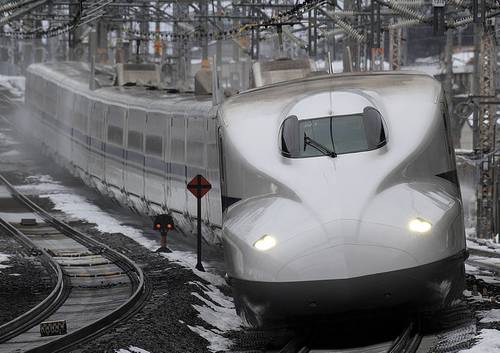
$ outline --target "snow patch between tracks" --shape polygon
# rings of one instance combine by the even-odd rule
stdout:
[[[68,188],[53,180],[51,176],[47,175],[38,175],[26,178],[30,184],[18,186],[15,188],[24,193],[30,193],[49,198],[54,204],[54,209],[61,211],[73,218],[83,220],[89,223],[96,225],[96,229],[104,233],[121,233],[137,241],[142,245],[149,249],[155,248],[156,243],[144,237],[141,230],[129,226],[123,225],[114,217],[104,210],[88,201],[85,197],[75,194]]]
[[[478,339],[478,343],[471,348],[466,350],[459,351],[459,353],[491,353],[500,351],[500,331],[493,329],[484,329],[479,332]]]
[[[11,150],[9,151],[0,153],[0,156],[3,157],[12,157],[20,155],[20,152],[16,150]]]
[[[19,145],[19,142],[15,140],[1,132],[0,133],[0,145],[5,146]]]
[[[491,309],[493,310],[483,311],[479,311],[478,314],[480,318],[481,318],[479,322],[481,323],[485,323],[500,322],[500,309]]]
[[[9,265],[3,263],[8,262],[9,262],[11,256],[7,254],[1,253],[0,254],[0,269],[5,268],[12,267]]]

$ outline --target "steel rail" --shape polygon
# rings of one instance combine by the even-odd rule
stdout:
[[[45,250],[38,247],[25,235],[9,223],[0,218],[0,227],[15,238],[26,248],[30,251],[36,250],[40,256],[41,261],[54,272],[57,279],[55,286],[49,295],[41,302],[26,312],[10,321],[0,326],[0,344],[28,330],[41,322],[55,312],[66,300],[71,290],[68,279],[63,274],[60,264],[55,261]]]
[[[422,338],[419,321],[418,320],[414,320],[410,322],[410,323],[401,334],[397,337],[388,351],[388,353],[415,353],[420,345]]]
[[[481,249],[473,248],[468,247],[467,249],[471,256],[472,255],[476,255],[485,257],[496,258],[500,258],[500,253],[498,252],[485,250]]]
[[[110,260],[124,271],[130,279],[133,289],[133,293],[128,300],[108,315],[95,321],[88,325],[80,329],[42,345],[29,350],[26,352],[53,352],[53,353],[65,351],[96,336],[130,317],[143,307],[144,303],[150,296],[152,289],[141,268],[133,261],[125,255],[118,252],[112,249],[108,246],[80,232],[54,217],[16,189],[1,173],[0,179],[15,198],[21,202],[27,207],[36,213],[49,224],[50,224],[67,236],[78,242],[93,251]]]

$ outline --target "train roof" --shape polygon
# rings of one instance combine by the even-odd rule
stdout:
[[[305,84],[316,81],[327,81],[329,80],[344,81],[374,77],[382,78],[385,76],[406,76],[426,77],[430,79],[435,80],[432,76],[424,72],[413,70],[406,70],[402,71],[376,71],[354,72],[346,72],[330,74],[326,73],[318,74],[304,78],[294,79],[295,80],[284,81],[268,85],[247,90],[240,94],[255,92],[265,90],[270,90],[277,87],[292,86]]]
[[[441,84],[431,76],[422,72],[412,71],[389,71],[387,72],[369,72],[328,74],[278,83],[249,90],[232,97],[223,104],[222,114],[226,122],[236,117],[241,113],[247,115],[258,110],[262,112],[268,107],[274,111],[285,111],[289,105],[309,95],[330,90],[333,92],[338,91],[352,91],[371,96],[380,101],[387,101],[384,103],[419,104],[411,97],[426,97],[425,99],[437,102],[441,91]],[[404,93],[404,102],[389,102],[394,92]]]
[[[35,74],[85,96],[92,99],[125,106],[137,106],[145,108],[149,110],[160,110],[175,113],[184,112],[188,109],[191,113],[198,111],[200,115],[205,115],[212,108],[212,101],[210,96],[202,97],[197,97],[192,93],[173,93],[166,90],[154,89],[148,89],[147,87],[133,86],[128,86],[122,87],[112,86],[112,79],[110,75],[101,71],[96,74],[96,78],[101,85],[101,87],[93,91],[89,89],[89,75],[90,73],[88,65],[80,62],[60,62],[56,63],[50,63],[34,64],[29,66],[28,72]]]
[[[355,72],[328,74],[326,73],[309,77],[280,82],[273,84],[247,90],[240,93],[240,95],[250,94],[260,92],[263,94],[268,94],[272,91],[281,90],[286,91],[298,87],[303,87],[307,85],[320,85],[322,84],[336,88],[336,86],[344,88],[350,84],[354,86],[359,86],[360,81],[368,83],[377,78],[381,88],[389,86],[394,86],[394,79],[404,79],[406,83],[415,80],[420,84],[422,78],[437,82],[432,76],[423,72],[406,70],[404,71]],[[389,82],[382,81],[384,78],[389,79]]]

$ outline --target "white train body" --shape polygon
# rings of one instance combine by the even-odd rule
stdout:
[[[228,275],[232,284],[238,311],[252,324],[261,325],[278,320],[320,316],[373,308],[402,307],[436,310],[451,303],[462,292],[464,277],[465,242],[462,206],[442,89],[438,82],[425,75],[414,73],[381,73],[322,76],[285,82],[245,92],[232,97],[219,108],[216,116],[210,100],[197,100],[193,95],[167,94],[135,88],[103,87],[91,92],[88,87],[88,73],[78,63],[34,64],[28,69],[26,101],[35,113],[29,118],[30,128],[51,152],[89,184],[117,200],[143,213],[171,213],[184,230],[191,231],[196,209],[195,199],[185,188],[192,176],[203,174],[214,187],[203,200],[204,237],[216,243],[222,235]]]
[[[29,119],[30,129],[42,142],[48,150],[91,186],[142,213],[172,213],[181,228],[188,232],[192,229],[196,215],[196,200],[186,189],[187,184],[196,174],[202,174],[212,183],[213,189],[202,199],[203,234],[210,241],[217,243],[221,225],[221,203],[216,132],[216,119],[208,117],[212,104],[210,99],[195,100],[192,94],[173,94],[133,87],[103,87],[91,92],[88,86],[88,71],[80,63],[32,64],[27,71],[26,102],[34,113]]]
[[[258,325],[280,317],[311,316],[408,304],[434,309],[451,302],[462,291],[464,271],[465,241],[461,199],[457,179],[454,153],[450,139],[441,84],[429,76],[413,73],[362,73],[318,77],[287,82],[245,92],[228,100],[219,111],[220,137],[223,142],[222,194],[233,203],[223,214],[223,240],[228,271],[239,311],[251,322]],[[325,155],[305,142],[310,134],[330,151],[336,150],[337,156]],[[287,125],[288,117],[296,121]],[[379,122],[368,127],[368,121]],[[298,147],[291,153],[295,141]]]

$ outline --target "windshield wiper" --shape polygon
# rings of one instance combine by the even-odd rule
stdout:
[[[324,155],[325,155],[329,156],[333,158],[337,157],[337,156],[336,152],[331,150],[325,146],[316,141],[309,137],[304,133],[304,146],[309,145],[319,151]]]

